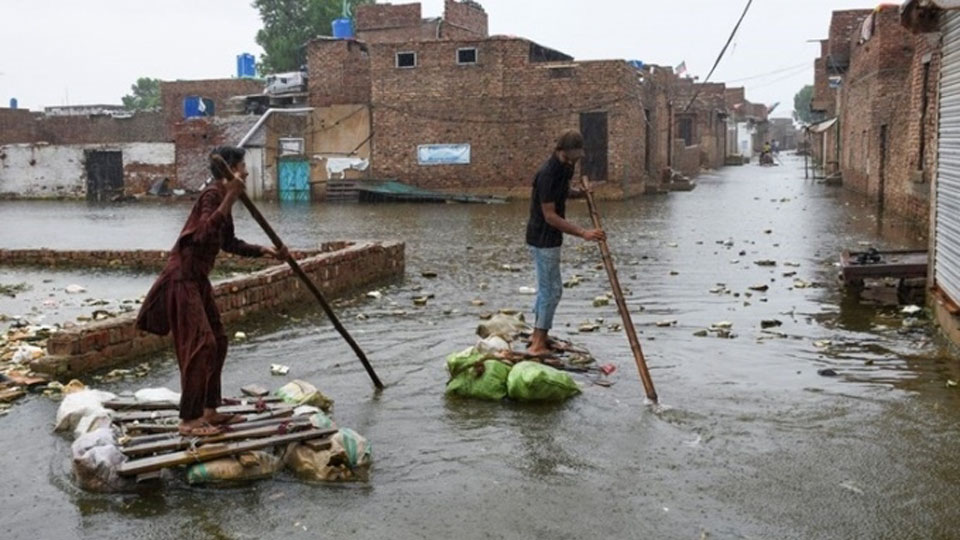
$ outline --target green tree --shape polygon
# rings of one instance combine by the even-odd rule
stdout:
[[[142,77],[137,79],[136,83],[130,86],[132,93],[122,97],[122,102],[125,108],[132,110],[141,110],[157,108],[161,106],[160,101],[160,80],[147,77]]]
[[[331,22],[341,16],[343,11],[343,0],[254,0],[253,5],[259,12],[264,27],[256,34],[256,41],[266,52],[261,56],[259,68],[262,73],[272,73],[298,70],[305,62],[301,49],[304,44],[314,37],[331,34]],[[364,4],[372,4],[375,0],[346,0],[349,9]]]
[[[806,85],[794,96],[794,119],[805,124],[809,124],[816,121],[816,117],[811,109],[811,105],[814,89],[813,85]]]

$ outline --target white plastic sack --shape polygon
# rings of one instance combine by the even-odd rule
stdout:
[[[95,418],[99,416],[109,416],[109,411],[102,406],[103,402],[115,399],[116,395],[111,393],[97,390],[84,390],[65,396],[57,412],[55,432],[74,431],[84,417]]]
[[[321,393],[316,387],[309,383],[301,380],[294,380],[277,390],[276,394],[283,399],[285,403],[293,405],[310,405],[318,407],[325,411],[329,411],[333,405],[333,400]]]
[[[27,363],[44,355],[44,351],[42,348],[25,344],[19,346],[12,358],[12,363],[21,364]]]
[[[125,491],[135,488],[135,481],[121,477],[118,473],[118,467],[128,459],[117,446],[113,432],[108,426],[83,435],[72,444],[72,464],[75,477],[81,488],[88,491],[107,492]]]
[[[484,339],[478,341],[475,347],[476,352],[486,354],[500,352],[498,351],[510,350],[510,345],[506,340],[499,336],[495,335],[492,335]]]
[[[497,314],[491,319],[480,324],[477,329],[477,335],[481,338],[486,338],[492,336],[498,336],[507,341],[512,341],[518,333],[530,330],[529,326],[521,319],[519,315],[512,316],[501,314]]]
[[[138,403],[152,403],[179,404],[181,396],[180,393],[175,392],[167,388],[146,388],[135,392],[134,396]]]

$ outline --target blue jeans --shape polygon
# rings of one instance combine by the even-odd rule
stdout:
[[[533,309],[535,317],[534,329],[548,330],[552,328],[555,313],[563,292],[563,287],[560,269],[561,248],[540,248],[528,246],[533,258],[537,275],[537,293]]]

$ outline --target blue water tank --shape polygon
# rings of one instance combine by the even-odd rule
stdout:
[[[236,56],[237,66],[237,78],[255,78],[256,76],[255,56],[246,52]]]
[[[9,103],[9,108],[12,109],[17,109],[18,107],[18,100],[15,98],[10,98]]]
[[[332,34],[335,39],[353,39],[354,37],[353,24],[351,19],[347,18],[340,18],[332,21]]]

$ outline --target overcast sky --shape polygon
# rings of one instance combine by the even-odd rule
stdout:
[[[11,97],[17,97],[21,107],[38,110],[50,105],[118,103],[138,76],[175,79],[230,77],[235,74],[235,56],[241,52],[262,53],[253,38],[261,23],[249,0],[3,0],[0,6],[0,106],[6,106]],[[685,60],[690,74],[705,77],[743,9],[747,0],[480,0],[489,15],[491,33],[523,36],[582,59],[633,59],[674,66]],[[811,82],[818,45],[806,41],[826,37],[831,10],[874,7],[875,1],[831,0],[756,0],[711,80],[746,86],[748,100],[769,104],[782,102],[774,116],[786,116],[792,110],[792,97],[801,86]],[[424,18],[442,15],[443,0],[422,0]]]

